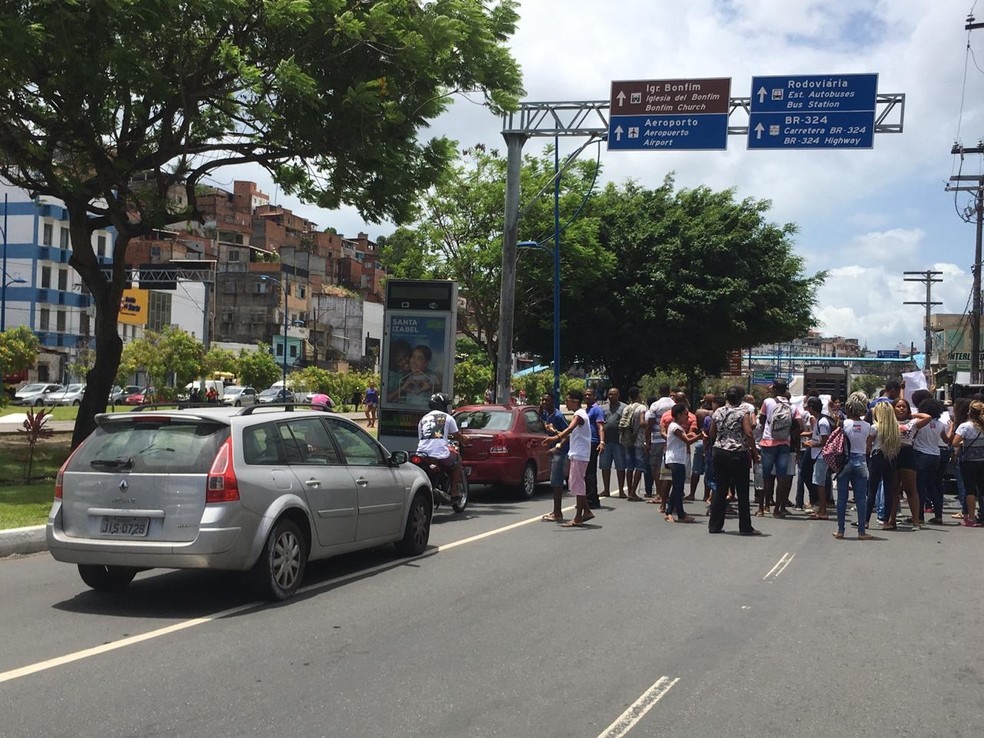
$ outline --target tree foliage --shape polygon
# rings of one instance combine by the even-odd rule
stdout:
[[[3,331],[0,335],[0,376],[16,373],[32,367],[36,363],[40,342],[34,332],[25,325]]]
[[[125,384],[124,378],[139,371],[146,371],[152,386],[159,390],[168,385],[172,377],[175,386],[180,388],[201,375],[205,357],[204,347],[200,341],[183,330],[167,327],[160,333],[147,331],[143,338],[133,340],[124,347],[120,364],[121,384]]]
[[[237,365],[237,357],[232,351],[213,345],[205,355],[203,363],[203,370],[206,375],[210,376],[216,372],[236,373]]]
[[[458,282],[460,295],[467,300],[468,311],[459,313],[459,332],[480,346],[493,366],[497,356],[506,166],[506,160],[496,152],[477,146],[464,152],[459,165],[422,197],[421,218],[411,227],[398,229],[381,250],[381,260],[395,277],[452,279]],[[597,240],[597,221],[586,215],[576,217],[595,181],[597,162],[577,160],[567,170],[561,179],[561,219],[568,225],[562,238],[561,261],[562,279],[566,289],[581,289],[590,283],[594,269],[610,266],[611,258],[602,251]],[[520,241],[537,241],[548,251],[552,249],[553,221],[553,193],[554,164],[553,149],[548,146],[540,156],[526,155],[521,170],[521,189],[524,197],[519,227]],[[525,322],[528,330],[538,329],[552,330],[552,258],[541,249],[524,249],[520,252],[517,285],[517,323]]]
[[[578,356],[589,364],[604,366],[613,385],[625,388],[656,368],[681,371],[693,380],[702,373],[713,374],[725,365],[728,351],[765,342],[788,340],[804,333],[816,323],[811,312],[824,274],[805,275],[803,260],[793,252],[794,224],[778,225],[765,220],[771,203],[750,198],[737,202],[732,190],[716,192],[706,187],[676,191],[669,176],[659,188],[650,191],[635,184],[609,185],[593,204],[600,221],[600,242],[616,261],[618,269],[597,275],[596,282],[605,288],[569,296],[568,306],[581,325],[576,344]]]
[[[27,0],[0,6],[0,176],[17,186],[64,201],[68,212],[73,250],[70,261],[95,301],[96,364],[91,370],[73,441],[76,446],[94,427],[94,415],[103,408],[123,350],[116,327],[129,239],[172,222],[197,218],[196,187],[217,168],[251,162],[267,169],[282,190],[329,209],[352,204],[369,220],[408,218],[418,191],[436,182],[454,153],[450,141],[421,139],[422,129],[447,107],[450,93],[477,90],[494,111],[513,107],[521,91],[519,69],[505,46],[518,21],[515,0],[434,0],[430,2],[365,3],[358,0],[313,0],[246,2],[239,0],[101,0],[73,1]],[[112,227],[115,232],[112,277],[107,280],[92,246],[94,230]],[[185,199],[173,197],[175,188],[183,188]]]
[[[282,368],[270,352],[270,348],[267,344],[259,343],[256,349],[251,350],[241,349],[236,362],[236,374],[241,385],[253,387],[258,390],[267,388],[282,376]]]

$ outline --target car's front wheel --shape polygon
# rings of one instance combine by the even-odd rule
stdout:
[[[80,406],[81,404],[82,403],[78,400],[74,400],[72,404],[75,406]]]
[[[536,484],[536,468],[534,462],[528,461],[524,468],[520,485],[516,489],[518,496],[522,499],[530,499],[534,496]]]
[[[404,556],[418,556],[426,549],[429,539],[431,520],[431,508],[426,495],[422,492],[418,492],[413,499],[407,520],[403,536],[395,545],[397,552]]]
[[[270,533],[259,558],[251,572],[252,583],[257,594],[265,599],[286,600],[295,594],[303,578],[307,557],[307,550],[304,537],[299,527],[294,521],[284,518],[276,523]]]
[[[84,583],[94,590],[104,592],[118,592],[126,589],[138,571],[138,569],[130,567],[78,564],[78,571]]]

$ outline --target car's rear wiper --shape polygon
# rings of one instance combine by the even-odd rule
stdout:
[[[124,458],[108,459],[94,459],[90,461],[90,466],[95,468],[116,469],[131,469],[133,464],[133,459],[129,457]]]

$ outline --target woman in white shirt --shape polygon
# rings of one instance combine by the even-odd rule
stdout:
[[[942,483],[938,477],[940,473],[940,439],[946,440],[947,425],[940,417],[945,409],[941,402],[931,397],[922,401],[918,407],[919,413],[927,415],[931,418],[915,435],[913,439],[917,473],[917,484],[920,501],[920,513],[931,505],[934,516],[927,522],[937,525],[943,525],[942,516],[943,512]]]
[[[666,436],[667,440],[664,458],[665,464],[671,471],[672,481],[670,496],[665,519],[671,522],[694,522],[694,518],[686,514],[683,505],[684,487],[686,480],[686,463],[689,456],[689,447],[701,437],[699,433],[684,430],[689,426],[687,405],[676,403],[671,410],[672,420],[668,427]]]
[[[966,514],[962,523],[966,527],[979,527],[976,516],[977,498],[984,493],[984,403],[975,400],[970,406],[969,419],[958,426],[954,434],[954,447],[960,461],[959,466],[965,488]]]
[[[845,406],[848,419],[843,422],[842,427],[849,449],[849,456],[846,464],[837,477],[837,515],[838,531],[832,535],[839,540],[844,538],[847,502],[849,494],[848,487],[853,487],[856,504],[859,540],[869,540],[873,537],[866,533],[868,477],[867,457],[870,452],[872,441],[875,431],[872,425],[863,419],[867,411],[867,396],[862,392],[854,392],[848,399]]]

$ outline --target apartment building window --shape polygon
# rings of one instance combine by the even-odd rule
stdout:
[[[68,287],[68,270],[59,270],[58,275],[58,290],[67,291]]]
[[[56,314],[56,331],[60,333],[66,333],[66,311],[58,311]]]
[[[275,352],[276,356],[282,356],[283,354],[283,343],[278,343],[275,348]]]
[[[306,296],[306,291],[304,286],[302,285],[303,286],[299,286],[299,297],[303,300]]]
[[[50,223],[44,223],[43,226],[42,245],[51,246],[53,242],[53,225]]]
[[[51,268],[44,265],[41,269],[41,287],[46,289],[51,287]]]
[[[227,258],[229,262],[240,262],[240,252],[234,249],[230,249],[227,254]]]
[[[41,308],[39,311],[39,329],[42,331],[48,331],[50,327],[50,313],[49,309],[45,308]]]
[[[101,235],[97,237],[97,256],[102,257],[106,257],[106,249],[107,243],[106,236]]]
[[[292,358],[296,358],[297,356],[297,344],[291,344],[289,348],[290,357]]]
[[[70,234],[69,229],[65,228],[60,228],[60,247],[63,249],[70,249]]]

